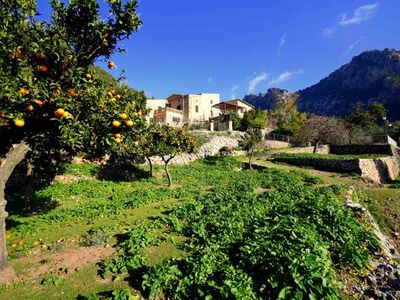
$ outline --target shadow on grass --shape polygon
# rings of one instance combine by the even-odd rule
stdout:
[[[95,174],[99,180],[117,181],[115,182],[122,181],[130,182],[132,181],[146,179],[150,178],[149,172],[143,169],[131,164],[125,164],[112,163],[101,166],[98,170],[96,170],[97,174]]]
[[[22,189],[19,191],[15,191],[11,193],[8,193],[6,197],[8,202],[7,203],[7,212],[11,215],[23,217],[28,217],[28,216],[41,214],[52,210],[59,206],[59,203],[51,198],[50,196],[45,196],[33,194],[29,209],[26,209],[24,201],[25,193]]]

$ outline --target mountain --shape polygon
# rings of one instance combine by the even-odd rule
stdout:
[[[253,105],[257,108],[263,109],[263,110],[267,109],[269,110],[275,107],[278,103],[282,102],[286,102],[290,97],[293,94],[286,90],[277,88],[269,88],[266,94],[259,93],[258,95],[251,94],[249,95],[245,95],[244,100],[245,101],[252,104]]]
[[[300,91],[296,92],[300,96],[297,102],[297,106],[300,111],[319,114],[343,116],[349,114],[357,104],[367,106],[374,101],[382,103],[388,110],[390,120],[400,120],[400,52],[393,49],[386,49],[384,50],[374,50],[364,52],[352,59],[350,63],[344,65],[316,84]],[[252,103],[257,103],[260,107],[265,108],[272,107],[269,101],[273,101],[275,93],[270,94],[271,89],[261,97],[252,95],[245,96],[246,101]],[[284,95],[284,92],[280,92],[279,95]]]
[[[364,52],[352,59],[351,62],[343,66],[316,84],[298,92],[300,97],[297,103],[298,109],[302,111],[311,112],[319,114],[336,115],[342,116],[350,113],[356,104],[361,104],[367,106],[375,100],[381,102],[388,110],[390,119],[400,119],[400,52],[393,49],[386,49],[382,51],[376,50]]]

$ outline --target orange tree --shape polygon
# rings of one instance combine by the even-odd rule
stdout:
[[[168,186],[171,187],[172,185],[172,179],[171,175],[169,171],[169,164],[171,160],[175,157],[180,154],[187,153],[192,153],[196,151],[198,147],[196,139],[188,132],[187,126],[184,126],[181,128],[172,127],[168,125],[162,125],[157,128],[152,134],[152,140],[153,150],[155,154],[161,158],[164,163],[164,169],[168,179]]]
[[[136,121],[141,119],[141,108],[137,98],[144,98],[140,93],[133,95],[129,89],[121,85],[113,91],[108,89],[107,84],[90,71],[89,67],[98,59],[105,59],[118,50],[117,43],[129,37],[142,23],[136,13],[137,5],[136,0],[129,0],[123,4],[122,0],[105,0],[109,13],[108,18],[102,18],[97,0],[70,0],[67,5],[58,0],[50,1],[53,11],[51,21],[37,21],[36,2],[31,0],[6,0],[0,2],[0,134],[2,142],[0,150],[3,157],[0,164],[0,270],[4,268],[6,262],[5,223],[6,215],[4,193],[5,185],[13,170],[31,149],[39,153],[42,149],[40,145],[46,145],[65,153],[75,153],[81,151],[98,154],[105,148],[118,142],[115,136],[123,125],[125,130],[132,130]],[[109,62],[108,67],[113,68],[115,63]],[[119,118],[120,125],[116,126],[115,122]]]

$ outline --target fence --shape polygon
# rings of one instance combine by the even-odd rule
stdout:
[[[271,140],[285,142],[290,143],[290,139],[291,137],[287,135],[276,134],[274,133],[270,133],[265,136],[266,141],[267,140]]]

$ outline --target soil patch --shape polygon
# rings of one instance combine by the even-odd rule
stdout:
[[[10,262],[10,266],[0,273],[0,284],[7,284],[39,277],[46,274],[62,269],[70,272],[74,272],[87,265],[97,262],[102,258],[111,255],[114,251],[112,247],[96,246],[94,247],[81,247],[72,249],[68,249],[62,252],[45,255],[32,256],[16,259]],[[14,270],[13,266],[24,266],[24,270],[23,274],[17,274]]]

